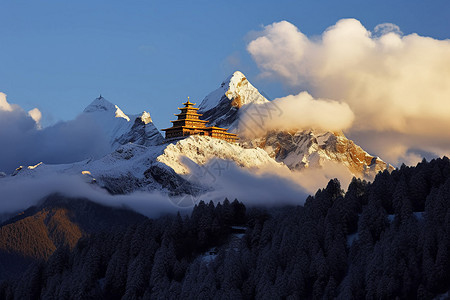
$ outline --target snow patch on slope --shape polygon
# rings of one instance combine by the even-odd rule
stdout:
[[[276,162],[263,150],[259,148],[253,149],[245,149],[238,145],[221,140],[205,136],[192,136],[169,145],[165,148],[163,155],[158,156],[157,161],[165,164],[170,167],[179,174],[189,174],[189,166],[186,165],[186,158],[198,165],[204,165],[213,159],[219,159],[233,161],[237,165],[244,168],[257,168],[270,165],[273,166],[281,166]]]

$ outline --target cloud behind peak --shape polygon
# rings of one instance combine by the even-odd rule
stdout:
[[[391,140],[393,132],[401,135],[404,141],[406,137],[408,146],[441,155],[450,153],[450,117],[450,40],[440,40],[415,34],[403,35],[399,27],[388,23],[378,25],[373,32],[367,29],[357,19],[342,19],[326,30],[317,38],[306,37],[296,26],[285,21],[274,23],[265,27],[260,36],[249,43],[247,49],[261,70],[263,75],[278,78],[286,85],[299,90],[308,90],[314,97],[332,99],[346,103],[355,114],[355,120],[349,132],[364,136],[361,132],[370,132],[388,133]],[[444,146],[438,149],[423,145],[419,141],[430,137],[447,141]],[[400,161],[402,153],[390,157],[392,162]],[[376,153],[382,157],[390,151],[386,144],[386,151]],[[364,146],[364,137],[358,141]]]

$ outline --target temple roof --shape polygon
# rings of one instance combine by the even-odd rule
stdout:
[[[179,108],[178,106],[178,109],[182,111],[190,109],[192,110],[196,110],[200,109],[195,107],[189,106],[190,107],[186,106],[186,107]]]
[[[184,107],[188,107],[196,105],[196,103],[194,103],[190,102],[189,97],[188,95],[188,101],[182,104],[186,106]]]
[[[187,125],[184,125],[180,126],[174,126],[169,128],[163,129],[160,130],[163,131],[167,131],[176,129],[180,129],[184,128],[200,130],[200,131],[205,129],[203,128],[201,128]]]
[[[184,106],[185,104],[186,108],[188,106],[193,106],[197,104],[195,103],[193,103],[188,100],[187,102],[183,103]]]
[[[190,113],[186,112],[182,112],[182,113],[177,114],[173,114],[176,116],[187,115],[192,115],[201,116],[204,114],[200,114],[195,112],[188,112]]]
[[[201,123],[207,123],[210,121],[198,119],[180,119],[178,120],[172,120],[169,122],[180,122],[189,121]]]

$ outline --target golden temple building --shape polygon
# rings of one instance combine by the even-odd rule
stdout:
[[[188,96],[188,102],[183,103],[184,107],[178,109],[182,112],[174,115],[177,116],[177,120],[171,121],[174,125],[171,127],[166,129],[162,129],[162,131],[165,131],[165,136],[166,140],[168,140],[186,137],[192,135],[198,135],[209,136],[214,138],[218,138],[224,140],[228,142],[236,142],[238,139],[237,135],[232,133],[227,132],[228,129],[217,127],[206,127],[206,123],[209,121],[201,120],[199,116],[203,116],[197,112],[199,108],[194,107],[195,103],[190,102]]]

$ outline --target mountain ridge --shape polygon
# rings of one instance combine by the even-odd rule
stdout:
[[[113,104],[100,95],[100,96],[92,101],[83,111],[83,115],[91,117],[104,132],[108,136],[112,150],[114,150],[121,145],[132,142],[137,144],[146,146],[158,144],[163,141],[162,135],[153,123],[149,112],[145,111],[141,114],[135,115],[126,115],[118,106]]]
[[[152,122],[149,112],[133,116],[126,115],[119,108],[102,97],[98,97],[86,108],[84,113],[97,120],[110,136],[112,151],[104,157],[61,165],[38,164],[34,166],[18,168],[14,174],[17,179],[27,177],[38,177],[54,174],[77,175],[106,189],[113,194],[126,194],[138,191],[159,191],[172,196],[184,194],[196,194],[212,189],[206,184],[192,181],[189,176],[190,168],[202,167],[215,159],[227,160],[242,168],[250,170],[264,168],[264,163],[273,167],[285,165],[292,171],[302,171],[306,169],[321,169],[328,161],[345,166],[353,176],[371,180],[378,172],[387,169],[392,172],[392,167],[377,157],[369,154],[352,141],[346,138],[344,134],[327,131],[320,132],[312,130],[272,131],[252,139],[242,137],[239,144],[230,144],[221,140],[202,136],[193,136],[169,142],[164,140],[159,131]],[[205,97],[200,106],[203,110],[203,118],[210,121],[210,125],[229,127],[231,131],[239,129],[240,114],[251,105],[264,105],[269,103],[241,72],[237,71],[223,81],[220,87]],[[7,181],[12,179],[7,177],[0,179]]]

